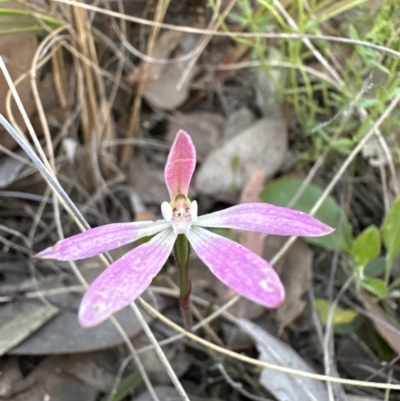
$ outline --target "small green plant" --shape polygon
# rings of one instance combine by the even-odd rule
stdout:
[[[332,320],[333,327],[335,334],[347,334],[353,332],[361,324],[363,319],[361,315],[357,314],[359,313],[353,309],[343,308],[337,305],[333,313]],[[323,298],[316,298],[314,304],[317,312],[322,323],[326,325],[328,321],[329,311],[331,306],[327,300]]]
[[[119,384],[116,390],[113,394],[108,394],[102,398],[102,401],[120,401],[124,399],[131,393],[135,390],[142,381],[142,377],[138,371],[135,371],[122,379]]]
[[[369,276],[366,272],[366,268],[369,263],[374,261],[379,256],[381,249],[381,242],[379,229],[376,226],[372,225],[359,234],[353,243],[350,251],[354,264],[354,276],[357,289],[363,288],[380,298],[386,297],[387,293],[384,281],[376,277]]]
[[[6,4],[11,2],[7,1],[0,1],[0,36],[15,34],[26,32],[43,32],[54,29],[62,25],[61,21],[47,13],[34,11],[28,8],[24,9],[16,8],[1,7],[2,3]]]
[[[312,40],[313,49],[302,40],[283,37],[272,42],[262,37],[244,38],[237,35],[237,42],[248,47],[251,59],[259,61],[260,67],[267,72],[266,77],[273,83],[279,96],[295,113],[297,128],[294,133],[296,146],[301,151],[304,162],[314,162],[327,149],[344,156],[348,155],[363,137],[376,119],[385,109],[388,99],[392,98],[400,86],[400,77],[398,73],[399,59],[382,53],[367,46],[338,44],[324,40]],[[329,35],[364,41],[396,49],[400,47],[400,8],[390,0],[382,0],[372,13],[368,0],[354,0],[338,2],[334,0],[308,2],[306,7],[304,2],[290,0],[278,7],[273,0],[239,0],[225,20],[221,18],[222,26],[226,31],[258,33],[272,32],[285,34],[294,32],[318,35]],[[382,127],[382,134],[389,135],[393,125],[399,126],[400,114],[393,112]],[[271,70],[278,68],[281,76],[277,80]],[[310,68],[316,70],[318,74],[310,73]],[[321,61],[321,57],[326,61],[325,66]],[[211,6],[215,6],[215,1],[211,0]],[[326,65],[332,69],[327,71]]]
[[[400,253],[400,197],[396,199],[386,215],[380,231],[376,226],[369,226],[356,238],[352,245],[350,253],[352,257],[354,265],[354,277],[357,289],[364,289],[375,296],[379,299],[385,299],[390,302],[394,298],[399,298],[400,292],[397,288],[400,283],[400,279],[390,281],[393,266],[395,259]],[[382,245],[384,246],[384,256],[380,257]],[[377,277],[383,274],[383,278]]]
[[[400,297],[400,291],[398,287],[400,283],[400,278],[390,282],[391,274],[395,258],[400,254],[400,198],[396,199],[392,206],[386,215],[381,229],[373,225],[369,226],[353,240],[352,233],[352,227],[337,201],[329,195],[315,215],[321,221],[335,228],[335,232],[323,237],[305,238],[308,243],[322,247],[328,250],[338,249],[343,253],[350,256],[352,263],[352,271],[357,291],[364,289],[379,299],[385,299],[389,301]],[[315,185],[310,184],[303,187],[300,197],[297,193],[303,185],[302,180],[291,178],[282,178],[267,184],[260,195],[262,201],[281,206],[290,206],[298,210],[309,212],[322,195],[322,189]],[[384,256],[380,255],[384,246]]]

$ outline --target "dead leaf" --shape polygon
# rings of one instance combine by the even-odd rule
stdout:
[[[325,386],[322,382],[304,377],[292,375],[286,373],[264,368],[260,377],[260,384],[273,394],[280,401],[294,400],[299,401],[327,401],[329,398]],[[314,369],[307,363],[288,345],[274,337],[257,325],[245,319],[237,319],[241,328],[254,338],[259,352],[259,360],[277,365],[312,373],[316,373]]]
[[[387,342],[392,348],[397,355],[400,355],[400,325],[397,319],[391,316],[378,304],[373,301],[372,298],[365,293],[363,293],[360,298],[364,306],[368,312],[376,318],[371,320],[376,329],[379,333]],[[393,330],[390,329],[390,326],[393,327]],[[378,321],[384,322],[383,324]]]
[[[0,161],[0,188],[4,188],[8,186],[18,179],[19,174],[23,168],[26,164],[28,163],[24,161],[25,157],[25,152],[21,150],[14,151],[17,157],[5,156],[6,155],[1,156]],[[0,130],[0,144],[6,147],[8,146],[2,143],[2,137],[4,133]]]
[[[108,350],[102,351],[63,356],[59,360],[59,365],[62,370],[94,388],[105,393],[111,391],[115,383],[115,378],[119,367],[119,363],[116,351]]]
[[[253,124],[255,122],[256,118],[253,112],[249,108],[245,107],[241,107],[241,108],[237,110],[230,114],[225,122],[223,129],[223,136],[224,140],[232,139],[234,136]]]
[[[47,394],[49,400],[54,401],[94,401],[97,399],[98,391],[92,387],[86,384],[66,373],[62,373],[57,371],[50,373],[44,385],[45,394]]]
[[[275,174],[279,169],[284,159],[287,148],[287,135],[284,120],[264,118],[259,120],[213,151],[205,160],[198,171],[195,184],[199,193],[211,196],[219,200],[234,203],[237,199],[241,190],[254,170],[261,169],[267,179]]]
[[[38,41],[36,33],[32,32],[25,32],[21,33],[1,36],[0,45],[0,53],[6,65],[12,80],[15,82],[18,77],[29,70],[35,53],[38,47]],[[34,103],[32,100],[32,93],[29,74],[28,77],[18,84],[17,90],[28,116],[31,116],[34,110]],[[9,88],[3,75],[4,74],[0,74],[0,113],[7,116],[6,109],[6,98]],[[9,134],[0,126],[0,143],[5,147],[9,149],[15,148],[16,144]],[[23,120],[14,101],[12,101],[12,111],[17,124],[23,129],[26,129]],[[1,4],[3,8],[16,9],[24,9],[20,2],[14,1]],[[12,29],[13,25],[8,24],[4,25],[0,25],[0,30]]]
[[[351,395],[346,395],[346,401],[382,401],[374,397],[365,396]]]
[[[375,135],[368,140],[362,148],[362,154],[364,158],[368,160],[369,164],[373,167],[377,167],[386,166],[390,161],[387,156],[382,147],[379,140]]]
[[[177,391],[174,387],[161,385],[159,386],[154,386],[155,391],[157,395],[161,401],[177,401],[181,399]],[[152,395],[147,391],[132,399],[132,401],[153,401]],[[189,399],[192,401],[221,401],[217,399],[204,398],[189,395]]]
[[[0,373],[1,371],[0,380],[0,397],[9,397],[13,395],[13,389],[16,383],[22,379],[22,374],[19,368],[19,362],[17,357],[5,357],[0,360]]]
[[[176,133],[181,129],[187,131],[190,135],[195,146],[198,158],[203,159],[214,149],[221,135],[222,127],[224,122],[224,118],[221,114],[206,112],[195,112],[187,114],[175,112],[171,120],[170,118],[167,136],[167,140],[171,145],[175,138]]]
[[[166,60],[173,51],[178,48],[186,33],[175,31],[169,30],[160,35],[159,36],[157,42],[153,48],[151,56],[155,59]],[[147,70],[148,79],[154,81],[159,79],[162,75],[166,65],[169,64],[155,63],[149,63]]]
[[[281,330],[288,325],[295,321],[305,309],[307,303],[304,299],[304,295],[309,289],[311,285],[313,252],[303,240],[297,239],[279,262],[274,266],[284,285],[286,296],[284,304],[276,310],[276,319],[278,320]],[[271,235],[267,236],[264,254],[265,260],[270,260],[283,245],[288,238]]]
[[[151,203],[160,205],[164,201],[169,198],[169,194],[165,184],[164,173],[163,169],[155,167],[142,158],[138,157],[135,157],[131,164],[129,176],[133,187],[136,193],[140,194],[140,200],[144,203]]]
[[[169,386],[165,386],[161,385],[163,386],[155,386],[154,388],[155,392],[159,398],[161,400],[165,401],[169,400],[180,399],[179,394],[175,388]],[[132,399],[134,400],[131,401],[153,401],[153,396],[152,398],[151,394],[147,391]]]
[[[181,62],[177,62],[166,64],[153,63],[149,65],[147,72],[148,78],[144,88],[144,99],[154,106],[163,110],[173,110],[183,104],[188,97],[190,84],[193,77],[197,72],[197,67],[191,69],[181,88],[177,90],[177,85],[190,60]],[[195,43],[193,36],[181,32],[167,31],[160,36],[152,52],[152,57],[160,59],[166,59],[174,50],[174,58],[184,54],[180,47],[183,41],[193,41],[193,47]]]
[[[45,358],[25,379],[20,381],[16,387],[18,387],[18,393],[8,401],[41,401],[45,400],[58,401],[94,401],[98,395],[98,390],[95,389],[61,370],[59,366],[59,359],[56,357]]]
[[[170,378],[164,367],[160,362],[158,355],[154,349],[152,349],[140,354],[140,359],[153,384],[157,385],[170,384]],[[174,344],[170,344],[166,346],[163,346],[163,350],[177,377],[180,378],[186,373],[190,366],[191,362],[186,351],[182,348],[178,347]],[[151,344],[146,334],[142,333],[135,337],[132,342],[136,350]]]
[[[85,352],[99,350],[112,347],[123,343],[121,336],[109,320],[97,326],[89,329],[84,329],[79,325],[77,314],[82,294],[74,292],[66,292],[46,297],[48,301],[58,306],[62,312],[52,319],[49,323],[42,327],[21,344],[11,350],[10,354],[26,355],[55,354]],[[129,338],[141,333],[141,327],[129,306],[114,315],[126,332]],[[30,312],[36,305],[30,302],[12,302],[0,308],[0,321],[5,322],[12,320],[16,314]],[[90,283],[105,268],[94,258],[88,259],[81,263],[81,271]],[[63,277],[49,277],[38,284],[41,290],[62,288],[66,285],[78,285],[75,279]],[[144,298],[153,305],[157,301],[156,307],[161,310],[165,307],[166,299],[159,296],[151,297],[145,294]],[[153,319],[148,315],[144,314],[145,321],[149,322]]]
[[[190,277],[192,284],[192,294],[208,300],[211,302],[216,302],[218,303],[226,291],[227,287],[223,285],[220,281],[196,255],[191,255],[190,264]],[[174,282],[178,282],[178,273],[176,273],[176,277],[173,277]]]
[[[17,314],[12,320],[4,324],[0,328],[0,355],[4,355],[8,351],[22,342],[34,332],[44,325],[44,324],[58,313],[58,309],[50,305],[47,304],[43,305],[35,305],[31,310],[26,313]]]
[[[259,68],[256,73],[256,77],[257,81],[255,86],[256,94],[256,101],[258,106],[261,111],[263,116],[268,117],[281,118],[283,113],[282,100],[279,94],[280,91],[276,82],[285,82],[285,73],[284,69],[272,69],[268,71],[263,68]],[[273,47],[270,54],[269,54],[267,59],[276,61],[282,59],[282,54]]]
[[[339,336],[335,342],[335,353],[342,371],[351,377],[356,378],[354,379],[365,381],[371,376],[371,355],[367,353],[363,341],[366,340],[371,339],[371,335],[373,328],[372,323],[370,326],[369,322],[365,322],[361,330],[363,338],[361,338],[356,334],[353,336]]]
[[[42,103],[43,110],[54,110],[54,109],[58,110],[61,106],[58,95],[54,80],[55,80],[54,73],[50,72],[43,77],[38,84],[38,90],[40,95],[40,99]],[[68,66],[64,66],[67,69],[66,74],[68,79],[72,81],[73,79],[72,72],[73,74],[73,68]]]

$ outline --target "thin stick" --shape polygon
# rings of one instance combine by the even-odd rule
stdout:
[[[144,61],[140,69],[141,73],[141,78],[138,85],[134,101],[131,107],[131,116],[128,123],[127,133],[127,137],[130,138],[134,137],[137,129],[139,125],[141,105],[142,99],[145,89],[146,82],[148,78],[148,62]],[[170,2],[170,0],[159,0],[156,8],[155,17],[157,22],[163,20]],[[159,26],[155,25],[151,33],[147,46],[147,52],[149,56],[152,53],[160,30]],[[129,147],[122,148],[121,161],[122,166],[126,166],[132,154],[132,149]]]
[[[190,401],[179,379],[176,375],[166,356],[150,328],[144,318],[138,307],[134,301],[130,305],[141,325],[145,333],[153,345],[155,350],[157,354],[168,374],[171,380],[179,394],[182,400],[186,401]]]

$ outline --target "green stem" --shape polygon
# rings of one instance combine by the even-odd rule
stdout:
[[[183,319],[184,327],[187,331],[191,331],[192,323],[192,317],[190,311],[190,305],[191,283],[189,277],[188,265],[190,256],[190,245],[185,235],[179,234],[176,241],[174,246],[174,250],[175,258],[179,273],[180,301],[180,307]]]

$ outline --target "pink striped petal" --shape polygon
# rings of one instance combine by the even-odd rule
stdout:
[[[277,307],[283,303],[285,296],[284,289],[279,277],[271,266],[262,258],[235,242],[223,237],[217,235],[199,227],[192,227],[187,237],[191,245],[197,254],[217,277],[225,284],[233,289],[241,295],[255,302],[267,307]]]
[[[91,327],[97,325],[105,320],[115,312],[121,309],[129,304],[142,294],[163,266],[171,252],[176,237],[171,227],[157,235],[148,242],[127,253],[123,257],[112,264],[90,285],[82,300],[79,311],[79,320],[82,327]]]
[[[42,259],[73,260],[88,258],[103,252],[116,248],[134,241],[142,237],[153,235],[169,227],[169,223],[162,220],[154,222],[150,221],[127,223],[117,223],[109,224],[91,229],[68,238],[58,241],[54,246],[47,248],[34,256]]]
[[[197,220],[196,225],[203,227],[214,227],[238,229],[277,235],[288,236],[320,236],[328,234],[334,231],[334,229],[322,223],[313,217],[303,212],[287,208],[264,203],[244,203],[224,210],[201,216]]]
[[[164,172],[166,184],[171,198],[172,200],[178,193],[187,196],[190,183],[195,168],[196,160],[196,151],[190,136],[185,131],[181,130],[177,133],[174,143],[171,148],[165,168],[165,172]]]

